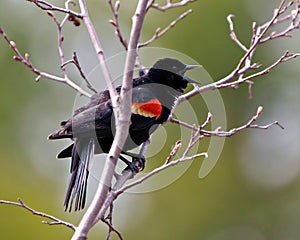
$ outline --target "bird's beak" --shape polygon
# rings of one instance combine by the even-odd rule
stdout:
[[[189,70],[202,67],[201,65],[186,65],[184,69],[184,73],[185,72]]]
[[[186,65],[184,69],[184,72],[186,72],[186,71],[202,67],[201,65]],[[187,76],[183,76],[183,79],[189,82],[189,83],[193,83],[198,84],[200,83],[196,81]]]

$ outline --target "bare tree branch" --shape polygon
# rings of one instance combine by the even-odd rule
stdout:
[[[229,24],[230,34],[231,39],[242,49],[246,52],[248,51],[247,47],[243,44],[240,41],[237,37],[234,29],[234,25],[232,19],[234,17],[236,17],[232,14],[231,14],[227,16],[227,20]]]
[[[67,77],[61,77],[44,72],[41,71],[34,67],[30,60],[28,52],[23,56],[19,51],[15,42],[11,41],[3,30],[4,29],[0,28],[0,33],[15,53],[14,60],[22,63],[23,64],[33,72],[37,75],[36,81],[38,81],[42,78],[44,78],[55,81],[63,83],[69,86],[74,89],[82,95],[89,97],[92,97],[89,93],[85,91]]]
[[[70,63],[74,64],[77,69],[79,72],[81,76],[84,80],[85,81],[88,88],[95,93],[97,93],[97,90],[94,88],[85,75],[79,62],[76,52],[73,52],[73,57],[72,59],[67,61],[63,63],[61,67],[63,67]]]
[[[295,58],[300,56],[300,54],[298,53],[289,53],[287,50],[284,55],[283,55],[276,61],[268,67],[256,73],[250,75],[246,77],[239,78],[238,80],[227,83],[217,85],[217,89],[222,88],[236,86],[241,83],[243,83],[248,81],[251,79],[256,78],[263,75],[268,74],[269,72],[280,64]]]
[[[120,1],[118,0],[113,4],[112,0],[109,0],[108,2],[114,17],[114,19],[109,21],[115,28],[115,34],[127,52],[128,46],[126,39],[124,38],[120,29],[119,21],[119,17]],[[148,40],[142,43],[138,43],[138,48],[144,47],[149,45],[159,38],[163,36],[165,34],[176,25],[179,21],[183,20],[186,16],[192,13],[192,9],[189,9],[183,13],[169,24],[168,26],[161,30],[161,28],[157,28],[153,36]],[[154,3],[154,1],[148,1],[148,3],[146,11],[150,9],[151,7],[162,11],[165,11],[172,8],[184,6],[188,4],[189,3],[193,2],[193,0],[186,0],[176,3],[171,3],[171,1],[167,1],[166,5],[162,6],[158,6],[160,5]]]
[[[149,178],[168,168],[176,165],[182,162],[189,161],[202,156],[207,157],[207,153],[201,153],[188,157],[182,158],[168,162],[167,162],[163,165],[162,166],[155,169],[141,178],[125,186],[124,186],[127,181],[133,177],[133,175],[132,171],[128,169],[128,170],[123,171],[122,175],[119,175],[116,182],[109,192],[105,201],[97,217],[96,222],[100,219],[102,219],[105,213],[110,206],[111,203],[122,193],[130,188],[131,188],[139,184],[140,184]],[[145,151],[149,142],[142,147],[141,152]],[[173,150],[175,149],[173,149],[170,154],[171,155]],[[137,161],[135,164],[139,164]]]
[[[275,26],[279,23],[290,21],[290,25],[283,33],[287,32],[289,33],[300,28],[300,7],[299,0],[294,9],[285,16],[281,16],[286,13],[294,3],[294,1],[290,2],[285,6],[285,0],[282,0],[279,6],[275,11],[271,19],[265,23],[259,26],[254,22],[252,26],[253,33],[251,42],[248,48],[239,41],[234,29],[234,25],[232,21],[233,14],[230,14],[227,18],[229,23],[230,35],[232,39],[245,53],[233,71],[225,77],[213,83],[201,87],[195,86],[193,90],[179,97],[175,103],[172,110],[171,115],[172,116],[174,111],[179,104],[184,101],[189,99],[194,96],[207,91],[218,89],[226,87],[231,88],[237,88],[238,84],[249,83],[249,93],[251,97],[251,89],[253,84],[250,80],[266,74],[279,65],[290,60],[300,56],[300,53],[290,53],[287,51],[276,61],[268,67],[266,67],[259,71],[246,76],[244,75],[253,70],[261,69],[263,65],[256,63],[252,63],[253,56],[259,46],[267,43],[275,39],[288,36],[285,34],[275,34],[271,32],[269,35],[267,33]]]
[[[172,150],[167,158],[165,162],[165,164],[168,164],[174,157],[177,153],[181,147],[182,143],[181,145],[181,140],[180,140],[176,141],[176,142]]]
[[[178,18],[173,21],[166,27],[162,30],[159,28],[157,28],[154,35],[148,40],[146,42],[140,43],[138,45],[139,48],[144,47],[149,45],[162,36],[166,33],[172,28],[180,21],[185,18],[188,14],[192,13],[192,9],[190,9],[181,14]]]
[[[34,3],[37,7],[38,7],[43,10],[48,11],[56,11],[72,15],[79,18],[82,18],[82,16],[81,14],[71,10],[67,7],[65,8],[61,8],[53,5],[46,1],[40,0],[28,0],[26,1]],[[73,0],[69,0],[65,2],[67,3],[67,5],[71,4],[75,5],[75,2]]]
[[[14,59],[21,62],[25,65],[38,76],[36,79],[38,81],[42,78],[48,78],[48,79],[64,83],[68,85],[77,91],[82,95],[89,97],[91,97],[91,95],[85,91],[72,81],[70,79],[66,70],[65,65],[65,57],[62,45],[64,40],[64,36],[62,35],[62,31],[64,24],[65,26],[66,21],[70,19],[70,15],[82,18],[76,14],[74,15],[69,9],[69,4],[76,4],[71,0],[65,1],[65,9],[63,9],[56,7],[51,4],[44,1],[30,1],[43,10],[49,15],[54,22],[57,28],[57,33],[58,37],[57,41],[58,47],[58,51],[60,58],[63,77],[56,76],[46,73],[40,71],[33,66],[29,59],[29,55],[27,54],[23,57],[16,47],[16,44],[8,39],[7,35],[6,35],[1,28],[0,32],[4,38],[10,45],[16,54]],[[52,11],[57,11],[62,12],[67,14],[60,23]],[[91,87],[88,85],[89,89]]]
[[[87,7],[86,2],[86,0],[79,0],[79,3],[81,11],[82,18],[87,29],[93,45],[99,61],[104,77],[106,83],[111,97],[113,106],[117,105],[117,94],[109,69],[107,65],[106,60],[101,42],[100,41],[94,26],[89,16]]]
[[[245,124],[239,127],[231,129],[227,131],[223,131],[220,127],[212,131],[210,131],[203,129],[211,120],[212,116],[209,112],[206,122],[202,124],[203,125],[197,127],[193,125],[188,124],[172,117],[170,120],[172,122],[183,126],[190,129],[194,132],[192,135],[191,139],[196,138],[194,137],[198,134],[202,135],[206,137],[211,137],[215,136],[220,137],[229,137],[247,128],[267,129],[272,126],[276,125],[282,129],[284,129],[284,127],[277,121],[264,125],[259,125],[253,124],[262,114],[263,110],[263,106],[259,106],[255,115]]]
[[[115,197],[116,197],[125,191],[135,186],[140,184],[151,177],[166,169],[174,166],[180,163],[193,160],[194,159],[199,157],[203,157],[207,158],[208,156],[206,152],[202,153],[199,153],[192,156],[187,157],[183,158],[180,158],[176,160],[171,161],[155,169],[139,179],[126,185],[123,187],[115,191]]]
[[[114,3],[116,4],[114,6],[112,0],[109,0],[108,2],[114,17],[114,20],[110,20],[109,22],[115,27],[115,34],[119,39],[119,40],[124,47],[127,52],[128,46],[126,39],[124,38],[120,29],[119,21],[119,17],[120,1],[118,0]]]
[[[229,137],[247,128],[267,129],[272,126],[275,125],[279,126],[282,130],[283,129],[285,128],[277,121],[271,123],[266,125],[262,125],[252,124],[262,115],[263,111],[263,107],[261,106],[259,106],[255,115],[245,124],[239,127],[231,129],[228,131],[223,131],[219,128],[213,131],[202,130],[200,131],[204,136],[208,136]]]
[[[166,0],[166,4],[164,5],[160,5],[162,6],[158,5],[160,4],[154,3],[156,1],[150,1],[150,5],[149,3],[147,7],[149,8],[151,7],[160,11],[165,11],[172,8],[175,8],[184,6],[195,1],[196,0],[182,0],[178,2],[174,3],[172,3],[172,0]]]
[[[18,197],[18,202],[7,201],[5,200],[0,200],[0,204],[3,204],[17,206],[22,208],[30,212],[35,215],[52,220],[54,222],[42,221],[43,224],[52,225],[63,225],[75,231],[76,227],[72,224],[68,222],[61,220],[51,215],[41,212],[39,212],[33,209],[28,206],[19,198]]]
[[[110,206],[108,216],[104,218],[104,216],[101,220],[108,225],[109,229],[108,233],[107,240],[110,240],[111,238],[111,233],[114,232],[116,233],[120,240],[123,240],[122,234],[116,229],[114,228],[112,224],[113,212],[113,201]]]
[[[110,190],[102,207],[101,208],[95,221],[95,223],[101,219],[103,219],[107,210],[110,206],[113,201],[114,201],[116,197],[114,191],[119,189],[124,186],[125,183],[130,179],[134,177],[134,176],[133,172],[129,169],[128,169],[124,171],[123,171],[121,175],[119,175],[115,174],[116,180],[115,184],[114,185]],[[150,143],[150,139],[143,144],[142,145],[140,149],[140,155],[142,155],[144,156]],[[132,164],[135,164],[139,169],[139,162],[137,161]]]
[[[133,70],[137,55],[137,46],[139,39],[144,18],[146,12],[147,0],[139,0],[135,13],[132,20],[132,25],[128,47],[124,71],[121,91],[119,101],[120,105],[112,105],[118,110],[114,109],[115,116],[117,116],[116,123],[116,132],[115,137],[107,158],[98,188],[93,200],[90,206],[81,221],[72,239],[85,239],[89,230],[95,223],[96,218],[107,196],[114,172],[117,161],[122,148],[126,140],[127,139],[131,114],[131,97]],[[83,19],[90,33],[91,38],[94,39],[96,50],[100,48],[99,41],[91,21],[90,20],[87,13],[87,9],[85,0],[80,0],[80,5],[84,17]],[[100,60],[104,60],[103,50],[97,52]],[[115,97],[111,93],[111,98]]]

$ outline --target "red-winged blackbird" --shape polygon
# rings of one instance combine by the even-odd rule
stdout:
[[[56,139],[69,138],[73,140],[73,144],[60,152],[57,157],[62,158],[71,157],[71,176],[65,198],[64,205],[66,211],[70,205],[70,212],[75,199],[75,211],[84,208],[86,196],[87,181],[91,163],[94,153],[108,153],[113,142],[115,127],[113,110],[108,90],[92,95],[90,102],[75,111],[73,117],[68,120],[61,123],[62,129],[59,130],[49,135],[48,139]],[[148,73],[138,78],[133,79],[131,124],[129,128],[129,135],[123,148],[123,153],[141,161],[142,169],[145,161],[143,156],[136,156],[125,152],[144,143],[158,126],[167,121],[172,107],[177,97],[182,94],[188,83],[198,83],[183,74],[188,70],[199,66],[186,65],[175,59],[165,58],[157,61]],[[120,159],[127,163],[131,169],[136,170],[132,164],[121,155]],[[117,87],[119,93],[121,87]]]

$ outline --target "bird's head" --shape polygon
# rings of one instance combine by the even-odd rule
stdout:
[[[192,69],[200,67],[200,65],[187,65],[180,62],[179,60],[170,58],[165,58],[157,61],[149,71],[147,75],[153,83],[157,83],[165,85],[171,87],[176,90],[180,92],[183,92],[187,86],[188,83],[199,83],[194,80],[188,77],[189,76],[184,76],[185,72]]]

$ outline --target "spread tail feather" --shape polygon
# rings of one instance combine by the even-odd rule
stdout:
[[[71,157],[72,155],[73,150],[74,146],[74,143],[73,143],[67,147],[60,152],[58,153],[57,157],[58,159]]]
[[[89,142],[84,141],[76,140],[73,146],[72,155],[71,172],[71,176],[69,182],[69,184],[64,201],[65,211],[68,209],[71,211],[74,200],[75,202],[75,211],[83,209],[85,205],[86,200],[87,182],[91,163],[94,157],[94,151],[95,145],[93,139],[90,139]]]
[[[48,140],[62,139],[65,138],[71,138],[73,137],[72,133],[68,132],[70,131],[66,129],[61,129],[59,130],[54,132],[48,136]]]

